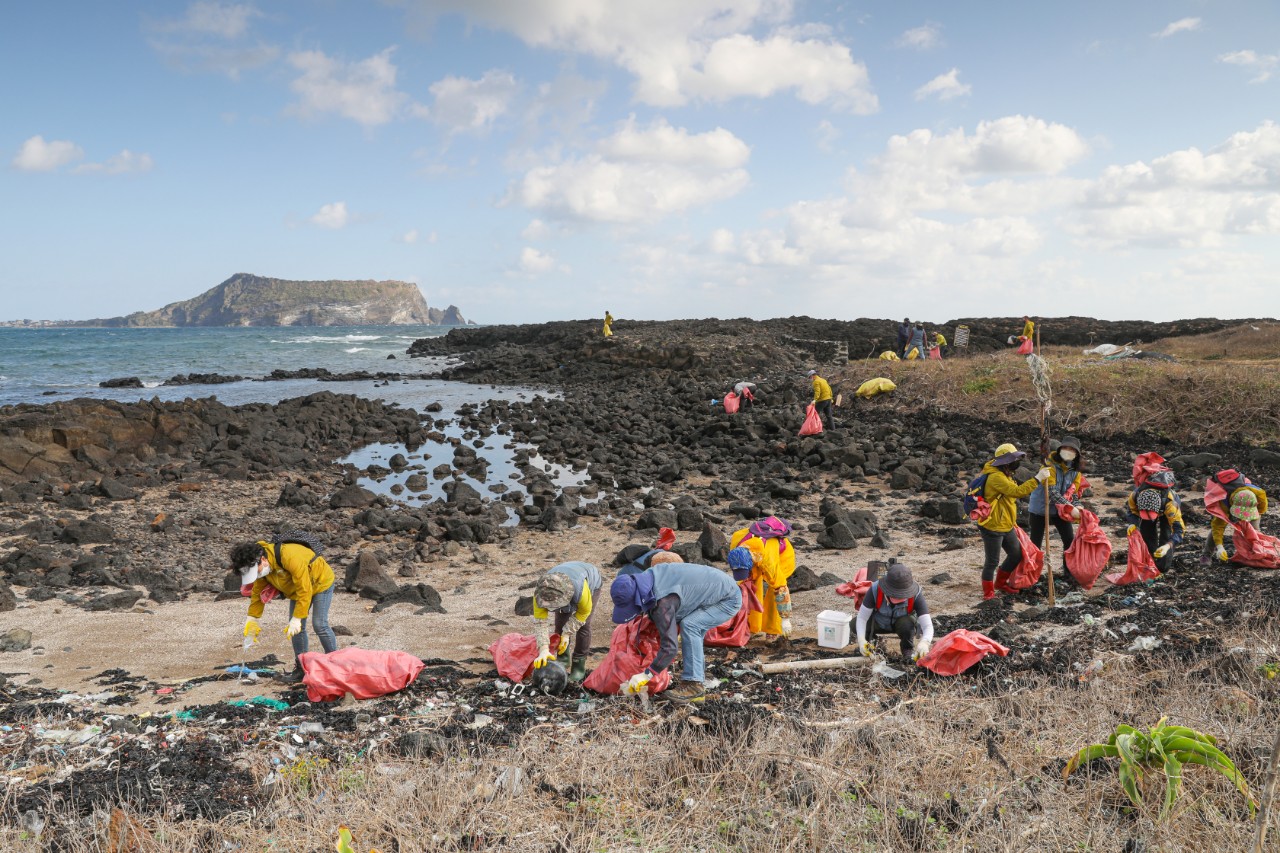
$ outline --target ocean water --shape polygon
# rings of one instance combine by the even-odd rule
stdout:
[[[214,373],[260,377],[276,369],[326,368],[333,372],[378,371],[413,373],[436,371],[443,363],[437,359],[409,359],[405,351],[415,339],[446,334],[447,326],[362,326],[354,327],[307,327],[132,329],[40,329],[0,328],[0,404],[45,403],[78,396],[133,401],[158,397],[165,400],[215,396],[223,403],[274,402],[324,389],[339,393],[352,393],[415,407],[437,400],[447,407],[494,398],[518,399],[523,389],[480,388],[462,383],[416,380],[375,386],[374,381],[342,382],[294,380],[163,387],[163,381],[177,374]],[[133,375],[144,381],[144,389],[106,389],[98,387],[100,381]]]

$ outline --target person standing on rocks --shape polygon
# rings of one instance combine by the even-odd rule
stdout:
[[[336,636],[329,623],[329,612],[334,592],[334,573],[323,557],[300,543],[259,541],[242,543],[233,547],[230,553],[231,568],[241,574],[242,584],[249,587],[250,602],[243,635],[256,640],[261,630],[258,620],[263,615],[265,603],[279,594],[292,602],[292,616],[284,632],[290,639],[295,658],[295,668],[286,679],[292,683],[301,682],[305,674],[299,657],[309,649],[305,622],[311,618],[313,628],[326,654],[337,650]]]
[[[609,311],[606,310],[602,331],[604,337],[611,337],[613,334],[611,329],[614,319]]]
[[[918,323],[910,330],[910,336],[906,348],[905,359],[910,360],[921,359],[926,356],[924,345],[925,337],[925,331],[922,324]]]
[[[1185,526],[1180,509],[1181,499],[1174,489],[1175,479],[1173,472],[1163,468],[1154,471],[1154,462],[1144,467],[1142,460],[1152,454],[1143,454],[1134,468],[1135,488],[1127,500],[1129,526],[1126,534],[1139,531],[1158,569],[1163,575],[1173,562],[1173,548],[1184,540]],[[1157,456],[1158,462],[1164,462]]]
[[[1067,436],[1062,439],[1058,448],[1051,452],[1046,466],[1050,473],[1046,483],[1049,494],[1048,522],[1056,529],[1062,542],[1063,558],[1063,584],[1075,582],[1066,565],[1065,550],[1070,547],[1074,539],[1074,527],[1071,521],[1064,520],[1056,510],[1061,503],[1072,504],[1080,497],[1086,485],[1083,474],[1085,467],[1078,438]],[[1028,507],[1030,526],[1030,539],[1040,547],[1045,540],[1046,522],[1046,489],[1042,485],[1031,493]],[[1073,517],[1079,519],[1079,511],[1074,509]]]
[[[1016,591],[1007,586],[1007,581],[1022,559],[1022,549],[1014,529],[1017,521],[1017,501],[1028,496],[1051,476],[1048,468],[1041,468],[1034,477],[1019,485],[1013,479],[1020,461],[1027,455],[1010,443],[1004,443],[996,449],[994,458],[983,467],[981,476],[986,477],[982,495],[990,509],[989,514],[978,522],[984,547],[984,562],[981,579],[984,600],[994,599],[996,590],[1011,593]],[[997,567],[1002,549],[1006,555],[1002,564]]]
[[[834,396],[830,385],[827,380],[820,376],[816,370],[809,370],[807,376],[811,380],[813,391],[813,403],[824,424],[825,429],[834,429],[833,404]]]
[[[628,693],[637,693],[646,688],[649,681],[673,662],[678,645],[683,659],[680,684],[658,695],[676,701],[690,702],[701,701],[705,696],[705,665],[703,641],[706,633],[730,620],[742,606],[742,592],[730,574],[713,567],[698,564],[671,563],[657,565],[639,574],[619,576],[611,585],[610,593],[614,606],[612,621],[621,625],[641,614],[647,614],[657,629],[660,640],[659,651],[649,666],[632,676],[625,686]]]
[[[1033,339],[1035,328],[1035,322],[1030,319],[1029,316],[1024,316],[1023,319],[1024,324],[1021,337],[1029,340]]]
[[[1223,516],[1213,515],[1210,528],[1211,536],[1207,539],[1200,560],[1202,566],[1208,566],[1213,555],[1223,562],[1229,561],[1229,557],[1224,544],[1224,536],[1227,526],[1226,516],[1240,524],[1250,524],[1257,530],[1261,516],[1267,512],[1268,504],[1267,493],[1241,473],[1233,469],[1225,469],[1211,476],[1206,483],[1206,496],[1212,491],[1222,492],[1225,497],[1216,503]]]
[[[899,357],[905,357],[907,350],[907,345],[911,335],[912,326],[909,318],[905,318],[898,326],[896,332],[896,347],[895,351]]]
[[[570,676],[574,681],[582,681],[586,676],[586,667],[592,639],[591,622],[594,599],[598,596],[603,583],[601,574],[596,566],[582,561],[573,561],[560,564],[547,571],[536,584],[533,596],[533,614],[538,651],[534,664],[535,669],[541,668],[558,655],[564,655],[573,646]],[[560,635],[556,653],[552,654],[549,647],[548,614],[554,612],[554,632]]]
[[[780,636],[790,637],[792,632],[791,601],[788,582],[795,570],[795,550],[788,537],[792,529],[789,523],[772,515],[752,523],[749,527],[735,531],[730,538],[730,549],[744,548],[752,557],[751,578],[755,585],[757,597],[763,604],[763,612],[751,612],[747,618],[752,634],[763,634],[767,637]]]
[[[933,638],[934,629],[922,589],[914,580],[911,570],[902,563],[891,564],[884,577],[874,582],[864,595],[857,615],[856,630],[858,648],[865,657],[873,656],[875,639],[878,633],[889,633],[898,635],[901,654],[905,657],[911,653],[913,662],[927,654]]]

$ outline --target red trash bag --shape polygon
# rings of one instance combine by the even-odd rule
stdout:
[[[425,666],[422,660],[406,652],[395,650],[374,650],[346,647],[327,654],[320,652],[307,652],[298,657],[303,670],[308,700],[314,702],[339,700],[349,692],[357,699],[371,699],[401,690],[413,682]]]
[[[488,650],[500,675],[513,682],[522,682],[532,674],[534,662],[538,655],[537,640],[532,636],[513,632],[504,635],[489,646]],[[559,641],[559,634],[551,634],[549,644],[552,649],[557,648]]]
[[[621,687],[634,675],[652,663],[659,650],[660,642],[656,627],[647,616],[640,616],[614,628],[611,638],[609,651],[597,666],[583,682],[583,686],[598,693],[616,695]],[[667,689],[671,681],[670,669],[655,675],[648,684],[648,693],[655,694]]]
[[[737,394],[733,392],[728,392],[723,399],[723,405],[724,411],[728,414],[733,414],[739,412],[740,403],[740,399]]]
[[[1029,337],[1022,337],[1022,341],[1017,350],[1018,355],[1029,355],[1033,353],[1034,349],[1034,341]]]
[[[1043,552],[1030,538],[1029,534],[1021,528],[1014,526],[1014,530],[1022,551],[1022,560],[1012,573],[1006,583],[1008,587],[1018,591],[1026,589],[1037,583],[1041,576],[1043,569],[1044,557]]]
[[[1159,577],[1161,573],[1156,567],[1153,559],[1139,531],[1136,530],[1128,536],[1129,549],[1126,571],[1107,575],[1107,580],[1114,585],[1123,585],[1150,580]]]
[[[941,360],[942,358],[941,348],[936,346],[929,350],[928,358],[935,360]]]
[[[653,546],[654,548],[666,551],[670,551],[674,545],[676,540],[676,535],[674,530],[666,527],[659,528],[659,535]]]
[[[993,653],[1003,657],[1008,655],[1009,649],[978,632],[958,628],[935,642],[929,653],[918,661],[919,665],[939,675],[954,676],[967,670],[989,654]]]
[[[750,639],[751,634],[748,617],[749,612],[763,612],[764,608],[759,599],[753,582],[749,580],[737,582],[742,592],[743,602],[738,612],[726,622],[706,633],[704,637],[704,647],[745,647]]]
[[[1233,538],[1234,552],[1231,558],[1232,562],[1256,568],[1280,569],[1280,539],[1260,532],[1247,523],[1238,523],[1232,522],[1234,534]]]
[[[810,403],[806,410],[806,418],[799,432],[799,436],[806,436],[822,434],[823,430],[822,422],[815,405]]]
[[[1097,515],[1088,510],[1080,508],[1081,519],[1077,533],[1072,544],[1063,554],[1068,569],[1072,576],[1083,589],[1090,590],[1109,562],[1112,548],[1109,538],[1101,528]]]
[[[867,570],[865,566],[860,568],[851,581],[836,586],[835,591],[839,594],[853,599],[855,608],[860,608],[863,598],[872,585],[872,581],[866,580]]]

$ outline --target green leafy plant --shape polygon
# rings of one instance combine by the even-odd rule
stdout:
[[[1082,765],[1099,758],[1118,758],[1120,762],[1118,773],[1120,784],[1129,799],[1137,806],[1143,805],[1142,790],[1149,771],[1157,770],[1165,776],[1165,798],[1160,814],[1161,821],[1168,816],[1180,793],[1183,765],[1196,764],[1213,769],[1229,778],[1246,799],[1252,812],[1256,806],[1246,782],[1231,760],[1217,748],[1215,738],[1187,727],[1165,725],[1166,716],[1147,732],[1123,724],[1119,725],[1105,743],[1094,744],[1084,747],[1068,763],[1063,771],[1064,779]]]

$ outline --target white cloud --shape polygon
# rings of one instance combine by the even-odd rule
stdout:
[[[526,240],[533,241],[545,239],[551,232],[551,228],[544,222],[540,219],[534,218],[529,223],[521,232],[521,236]]]
[[[83,157],[84,153],[81,147],[72,142],[63,140],[53,140],[46,142],[41,135],[36,135],[25,141],[12,161],[12,167],[22,171],[54,171]]]
[[[398,241],[409,245],[416,244],[420,239],[420,235],[417,229],[410,229],[398,238]]]
[[[535,248],[526,246],[522,250],[519,263],[520,270],[526,273],[535,275],[549,272],[557,268],[557,262],[554,257]]]
[[[1201,29],[1202,19],[1198,17],[1185,17],[1167,24],[1162,30],[1152,34],[1152,38],[1166,38],[1180,32],[1189,32]]]
[[[936,96],[941,100],[948,100],[957,97],[971,94],[971,85],[958,82],[958,68],[952,68],[951,70],[934,78],[916,90],[914,94],[916,100],[922,100],[930,96]]]
[[[736,243],[736,238],[732,231],[724,228],[720,228],[713,231],[708,241],[708,247],[710,251],[716,254],[728,254],[734,250]]]
[[[840,132],[828,119],[824,119],[819,122],[816,130],[817,136],[817,147],[824,152],[831,153],[834,149],[835,142],[840,138]]]
[[[222,3],[211,0],[200,0],[189,5],[185,17],[158,25],[161,29],[205,34],[227,39],[238,38],[246,34],[250,19],[263,15],[254,6],[247,4]]]
[[[152,157],[145,153],[137,153],[125,149],[102,163],[87,163],[79,166],[74,170],[78,173],[99,173],[111,175],[133,173],[142,173],[150,171],[154,165]]]
[[[519,85],[514,76],[505,71],[491,70],[478,79],[450,76],[431,85],[430,90],[435,99],[429,112],[434,121],[448,127],[452,133],[468,131],[481,133],[489,129],[497,119],[506,114]]]
[[[675,106],[694,100],[719,101],[742,96],[765,97],[791,90],[808,103],[828,103],[858,112],[873,112],[878,106],[863,64],[853,59],[848,48],[834,39],[826,27],[792,23],[793,0],[693,0],[623,3],[612,0],[528,0],[516,4],[505,0],[418,0],[416,6],[430,16],[455,12],[486,26],[511,33],[532,47],[590,55],[618,65],[635,76],[635,99],[650,105]]]
[[[309,218],[310,222],[320,227],[330,229],[340,229],[346,226],[349,220],[349,214],[345,202],[339,201],[323,205],[314,215]]]
[[[348,63],[328,56],[320,51],[303,51],[290,54],[288,62],[302,74],[289,85],[301,100],[287,109],[290,113],[306,118],[327,113],[333,113],[369,127],[385,124],[407,112],[414,113],[414,107],[407,95],[396,89],[397,69],[390,59],[395,48],[388,48],[366,59]]]
[[[941,45],[942,41],[940,24],[928,22],[923,25],[905,31],[896,42],[897,46],[910,48],[923,51],[930,50]]]
[[[276,60],[281,53],[278,47],[261,41],[247,43],[251,21],[263,14],[252,4],[223,3],[202,0],[189,5],[184,16],[177,19],[150,23],[149,29],[156,34],[149,39],[150,46],[171,66],[184,71],[213,71],[237,79],[242,72],[263,66]]]
[[[730,197],[745,187],[750,179],[745,169],[751,150],[742,140],[723,128],[697,134],[670,125],[662,118],[642,128],[631,117],[614,134],[597,142],[587,154],[530,169],[511,189],[506,198],[549,217],[620,223],[650,222],[670,214]]]
[[[935,133],[924,128],[890,138],[886,153],[880,162],[914,169],[924,167],[970,173],[1010,173],[1057,174],[1088,154],[1088,146],[1075,130],[1060,124],[1047,122],[1039,118],[1016,115],[979,123],[972,134],[966,134],[962,127],[948,133]]]
[[[1257,74],[1249,82],[1254,83],[1262,83],[1268,81],[1274,72],[1280,65],[1280,54],[1259,54],[1252,50],[1240,50],[1219,56],[1218,60],[1224,63],[1236,65],[1251,69]]]

